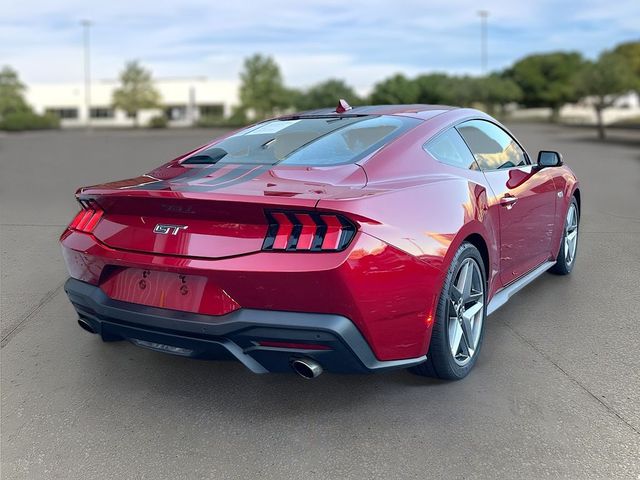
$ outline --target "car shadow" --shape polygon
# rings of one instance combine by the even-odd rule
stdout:
[[[89,373],[93,384],[91,388],[106,392],[123,392],[127,395],[134,391],[137,398],[141,393],[149,403],[157,401],[172,404],[177,408],[206,412],[213,409],[220,413],[231,410],[237,415],[268,415],[272,417],[291,418],[308,415],[311,408],[317,414],[360,409],[369,404],[378,404],[388,396],[397,395],[398,387],[406,388],[437,389],[451,383],[415,375],[405,370],[384,372],[368,375],[345,375],[326,373],[313,380],[305,380],[292,372],[260,375],[253,374],[240,364],[232,361],[206,361],[189,359],[145,350],[125,342],[103,343],[96,339],[95,350],[83,361],[84,374]],[[105,371],[105,365],[111,365],[109,369]]]

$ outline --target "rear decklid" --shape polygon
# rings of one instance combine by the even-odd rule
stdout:
[[[141,177],[81,190],[79,197],[97,203],[104,212],[100,221],[92,230],[95,237],[112,248],[159,254],[211,258],[219,258],[245,254],[261,250],[270,222],[265,211],[270,209],[313,210],[321,199],[359,196],[367,183],[367,174],[359,164],[420,124],[422,120],[401,116],[345,114],[340,115],[300,116],[267,121],[243,129],[183,156]],[[293,229],[293,223],[314,222],[318,229],[330,226],[308,215],[301,220],[294,215],[295,219],[285,216],[286,229]],[[285,248],[295,247],[293,242]]]
[[[366,184],[366,177],[362,168],[354,164],[329,167],[293,167],[254,165],[181,165],[177,163],[163,167],[163,171],[123,181],[89,187],[78,192],[78,199],[98,206],[104,213],[92,233],[99,241],[114,249],[166,255],[207,258],[221,258],[246,254],[261,250],[269,226],[265,210],[283,209],[297,211],[309,211],[314,209],[320,199],[332,196],[339,192],[343,195],[350,191],[358,191]]]

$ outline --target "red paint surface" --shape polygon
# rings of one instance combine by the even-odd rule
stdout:
[[[232,312],[240,307],[227,293],[206,276],[196,275],[186,275],[178,273],[136,268],[125,268],[110,276],[101,285],[101,289],[111,298],[122,301],[169,309],[199,313],[210,315],[222,315]]]

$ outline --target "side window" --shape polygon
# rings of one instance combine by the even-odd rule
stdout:
[[[423,148],[437,160],[442,163],[466,169],[477,169],[477,165],[471,152],[458,133],[455,128],[452,128],[440,134],[426,144]]]
[[[491,170],[521,166],[529,164],[527,157],[522,149],[510,135],[499,127],[489,122],[480,120],[472,120],[459,125],[457,128],[474,155],[475,159],[482,170]]]

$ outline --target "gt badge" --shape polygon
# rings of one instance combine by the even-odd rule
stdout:
[[[153,233],[164,235],[177,235],[180,230],[185,230],[189,227],[185,225],[158,224],[153,229]]]

